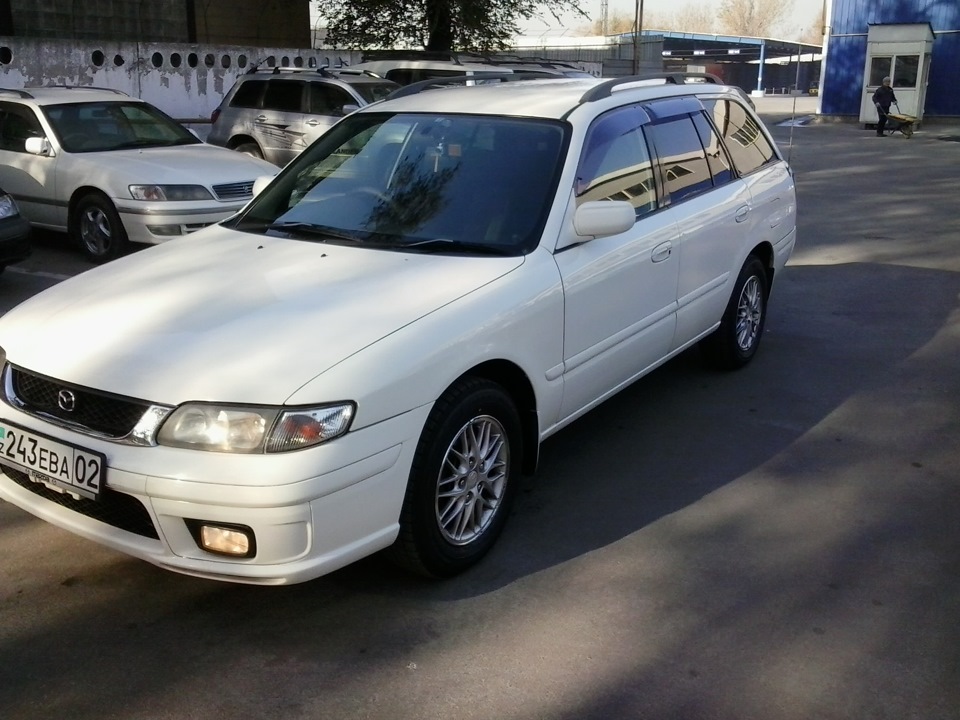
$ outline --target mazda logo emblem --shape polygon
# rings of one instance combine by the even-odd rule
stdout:
[[[73,412],[76,406],[76,398],[73,392],[67,389],[63,389],[58,392],[57,401],[58,407],[65,412]]]

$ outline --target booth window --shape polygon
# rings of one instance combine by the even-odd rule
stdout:
[[[920,55],[905,55],[903,56],[897,56],[894,63],[893,88],[916,88],[919,74],[920,59]]]

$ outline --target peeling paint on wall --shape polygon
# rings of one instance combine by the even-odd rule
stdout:
[[[121,91],[149,102],[173,117],[189,123],[205,123],[238,76],[248,71],[255,65],[268,68],[280,66],[311,68],[327,66],[336,67],[360,62],[360,52],[235,46],[205,46],[171,43],[102,42],[42,40],[0,36],[0,88],[20,89],[31,86],[60,85],[104,87]]]

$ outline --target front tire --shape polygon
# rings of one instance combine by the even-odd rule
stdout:
[[[719,369],[734,370],[745,366],[755,355],[761,341],[766,319],[769,282],[766,267],[760,259],[751,255],[741,269],[720,325],[717,330],[701,342],[701,349],[708,362]]]
[[[128,238],[119,216],[112,202],[105,196],[100,193],[89,193],[80,199],[75,208],[71,225],[71,232],[84,254],[94,263],[101,264],[117,258],[127,250]]]
[[[388,554],[398,564],[420,574],[436,578],[448,577],[468,569],[489,551],[504,527],[519,483],[522,437],[519,413],[509,396],[499,385],[481,378],[465,378],[455,384],[437,401],[426,423],[415,454],[400,519],[400,534]]]

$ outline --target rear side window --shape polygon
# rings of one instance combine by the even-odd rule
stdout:
[[[769,163],[774,162],[778,159],[773,147],[756,121],[752,118],[744,107],[735,101],[724,99],[705,99],[703,103],[722,137],[736,168],[740,174],[748,174]]]
[[[658,155],[670,204],[674,203],[713,187],[712,175],[699,135],[692,119],[689,115],[683,115],[647,127]]]
[[[283,112],[303,112],[304,105],[303,101],[306,85],[303,81],[289,80],[269,80],[263,101],[263,108]]]
[[[646,118],[638,109],[627,107],[606,113],[593,124],[588,132],[576,179],[576,196],[578,205],[590,200],[622,200],[630,202],[634,207],[638,217],[657,209],[657,194],[652,161],[640,123]]]
[[[717,134],[702,113],[691,115],[706,153],[708,163],[713,179],[714,185],[718,186],[731,181],[733,177],[729,158]]]
[[[259,79],[240,83],[230,103],[231,107],[250,108],[259,108],[262,96],[267,82]]]

